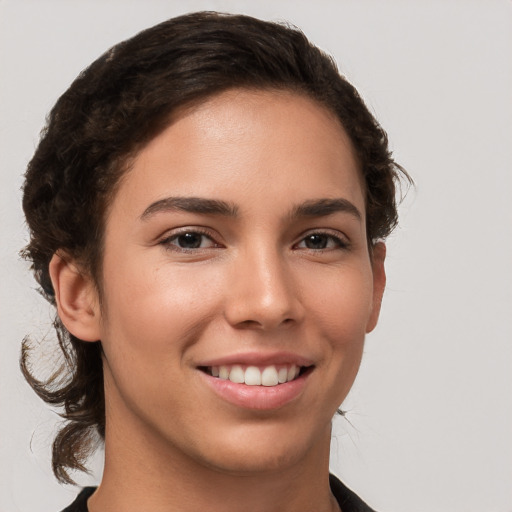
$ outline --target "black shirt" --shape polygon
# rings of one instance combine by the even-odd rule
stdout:
[[[354,492],[349,489],[333,475],[330,475],[329,478],[331,490],[337,500],[342,512],[376,512],[363,502]],[[61,512],[88,512],[87,503],[88,498],[93,494],[96,489],[95,487],[87,487],[82,490],[73,503]]]

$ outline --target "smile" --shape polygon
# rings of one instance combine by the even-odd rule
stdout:
[[[211,376],[223,380],[228,380],[237,384],[244,384],[247,386],[262,386],[271,387],[276,386],[293,381],[310,368],[294,364],[284,365],[270,365],[262,367],[254,366],[250,365],[246,366],[239,364],[230,365],[210,366],[201,368],[202,371]]]
[[[243,409],[262,410],[275,410],[297,402],[306,390],[316,367],[315,360],[290,352],[269,352],[255,351],[226,355],[213,359],[201,361],[196,367],[201,382],[223,401]]]

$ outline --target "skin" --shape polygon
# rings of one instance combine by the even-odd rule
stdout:
[[[245,511],[338,510],[327,481],[332,417],[352,386],[360,364],[365,334],[375,328],[385,283],[383,243],[375,245],[371,259],[366,238],[363,185],[353,147],[341,125],[329,111],[308,98],[287,92],[230,90],[180,114],[170,126],[140,151],[124,178],[109,210],[106,225],[101,308],[94,284],[72,261],[58,253],[50,265],[60,316],[69,331],[84,340],[103,340],[106,405],[106,460],[103,482],[89,501],[89,511],[112,510],[194,511],[199,510]],[[305,357],[313,366],[299,394],[280,407],[264,410],[235,406],[212,391],[198,365],[221,357],[284,353]],[[216,199],[228,203],[237,215],[192,212],[162,207],[168,197]],[[360,215],[343,209],[317,215],[295,215],[297,207],[321,199],[341,199],[351,204]],[[183,249],[183,234],[199,231],[200,248]]]

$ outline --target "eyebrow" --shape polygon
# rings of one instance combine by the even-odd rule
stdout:
[[[342,198],[333,198],[331,199],[320,199],[307,201],[296,206],[292,211],[291,216],[294,217],[318,217],[327,216],[339,212],[348,213],[358,220],[362,220],[362,214],[354,204],[347,200]]]
[[[219,215],[233,217],[237,216],[238,210],[236,205],[221,200],[217,200],[195,197],[169,197],[156,201],[147,207],[140,217],[141,220],[147,220],[158,212],[180,211],[201,214]]]
[[[239,208],[235,204],[220,200],[195,197],[169,197],[156,201],[147,207],[140,217],[143,221],[147,220],[154,215],[161,212],[180,211],[201,214],[218,215],[230,217],[237,217]],[[294,207],[291,212],[291,218],[302,217],[318,217],[327,216],[338,212],[342,212],[350,214],[358,220],[362,220],[362,215],[355,205],[346,199],[340,198],[329,199],[325,198],[306,201]]]

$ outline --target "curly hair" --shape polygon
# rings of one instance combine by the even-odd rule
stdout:
[[[353,143],[364,181],[368,244],[371,248],[375,241],[386,237],[397,224],[395,184],[408,174],[392,160],[386,134],[372,115],[355,89],[338,71],[334,61],[311,43],[300,30],[287,25],[263,21],[248,16],[198,12],[171,19],[146,30],[110,49],[80,74],[50,112],[38,146],[25,174],[23,205],[31,239],[22,255],[32,262],[32,269],[46,299],[55,306],[55,296],[49,273],[49,263],[55,251],[63,251],[80,263],[93,279],[101,298],[103,240],[106,212],[132,157],[171,122],[176,109],[199,102],[230,88],[275,89],[292,91],[317,101],[336,115]],[[104,439],[105,417],[101,342],[84,342],[68,332],[56,314],[54,322],[63,362],[48,379],[37,380],[30,362],[30,344],[28,338],[23,341],[20,364],[26,380],[45,402],[64,409],[61,414],[65,421],[53,443],[52,466],[58,481],[73,482],[68,470],[86,470],[85,464],[98,436]]]

